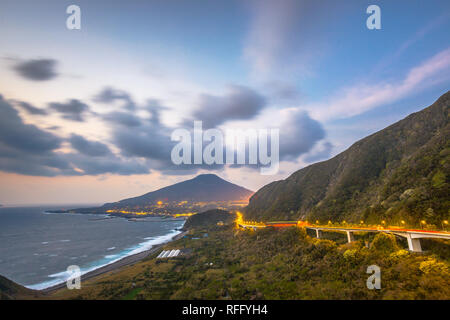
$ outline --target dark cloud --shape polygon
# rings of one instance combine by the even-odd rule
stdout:
[[[0,170],[10,172],[29,175],[44,176],[53,176],[63,174],[77,174],[72,169],[69,163],[54,151],[60,147],[62,139],[33,125],[25,124],[20,117],[17,111],[0,95]]]
[[[104,156],[108,155],[112,155],[110,150],[104,143],[94,141],[90,141],[79,135],[73,134],[72,135],[69,140],[73,148],[79,152],[86,155],[94,157]]]
[[[57,61],[52,59],[34,59],[32,60],[28,60],[19,62],[14,66],[14,70],[20,75],[24,78],[35,81],[46,81],[55,78],[59,74],[54,70],[56,69]]]
[[[105,115],[103,117],[104,120],[118,124],[119,124],[126,127],[136,127],[141,125],[141,119],[138,117],[130,113],[126,112],[122,112],[116,111],[118,112],[112,112]]]
[[[28,113],[32,115],[47,115],[47,111],[44,109],[38,108],[26,102],[18,101],[17,104],[18,105]]]
[[[1,143],[0,144],[0,170],[6,172],[35,176],[46,176],[50,177],[60,175],[78,175],[80,174],[74,171],[69,162],[58,154],[53,152],[48,152],[44,154],[35,154],[20,152],[16,150],[12,150]]]
[[[113,102],[119,101],[124,103],[124,107],[129,110],[134,110],[136,109],[136,105],[131,96],[131,95],[126,92],[122,90],[115,89],[111,87],[105,87],[100,93],[96,95],[93,99],[95,102],[106,104],[115,103]]]
[[[81,122],[84,121],[83,114],[89,111],[89,106],[84,103],[76,99],[72,99],[65,103],[58,103],[54,102],[49,104],[49,108],[61,114],[64,119]]]
[[[246,87],[233,85],[229,87],[228,93],[224,96],[202,95],[200,98],[199,108],[193,113],[193,120],[202,120],[204,128],[212,128],[231,120],[247,120],[252,118],[258,114],[266,105],[266,99],[254,90]]]
[[[321,123],[311,118],[310,117],[307,112],[299,111],[294,111],[289,115],[289,119],[280,129],[280,160],[295,160],[297,157],[310,151],[318,141],[322,140],[325,136],[325,131]]]
[[[11,104],[0,95],[0,171],[36,176],[69,176],[96,175],[108,173],[124,175],[137,174],[144,174],[149,172],[149,166],[145,161],[125,160],[113,154],[106,145],[99,142],[94,142],[73,134],[69,140],[77,153],[68,154],[56,151],[60,148],[63,139],[51,133],[29,124],[25,124]]]
[[[17,111],[0,95],[0,141],[7,146],[24,152],[39,153],[43,153],[58,148],[61,142],[61,139],[51,133],[42,130],[33,125],[23,123],[22,119],[19,116]]]
[[[111,173],[121,175],[146,174],[150,172],[147,163],[134,160],[125,160],[113,155],[98,157],[87,156],[82,154],[66,154],[65,156],[77,169],[83,171],[78,174],[85,175],[97,175]]]
[[[170,160],[170,154],[173,143],[170,139],[170,134],[167,128],[161,125],[146,125],[138,128],[130,128],[127,130],[123,130],[123,128],[116,128],[113,133],[113,138],[115,143],[122,151],[124,155],[142,157],[150,159],[166,160]]]

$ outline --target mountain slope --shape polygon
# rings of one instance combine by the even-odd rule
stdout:
[[[329,160],[311,165],[294,173],[285,180],[277,181],[263,187],[252,196],[249,204],[245,211],[245,217],[264,220],[287,219],[317,219],[338,221],[344,219],[356,221],[363,219],[368,222],[379,223],[382,218],[393,224],[403,219],[414,225],[422,219],[440,226],[442,219],[448,218],[450,205],[449,192],[450,129],[449,118],[450,92],[446,92],[431,106],[353,144],[350,148]]]
[[[224,180],[213,174],[203,174],[191,179],[148,193],[138,197],[130,198],[113,203],[105,204],[104,207],[121,207],[140,206],[159,201],[163,201],[167,202],[178,201],[203,202],[222,201],[234,201],[247,199],[254,192]]]
[[[25,299],[38,298],[42,295],[37,291],[31,290],[20,285],[0,275],[0,300],[4,300]]]

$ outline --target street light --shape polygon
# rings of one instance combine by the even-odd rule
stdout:
[[[425,228],[426,222],[427,221],[423,220],[419,223],[421,223],[421,226],[422,224]]]
[[[443,229],[446,229],[446,227],[448,224],[448,220],[443,220],[442,225]],[[445,224],[445,228],[444,226]]]

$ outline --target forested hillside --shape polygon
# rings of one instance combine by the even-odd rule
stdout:
[[[357,142],[348,149],[329,160],[311,165],[296,172],[285,180],[274,182],[262,188],[252,196],[245,212],[245,218],[259,220],[272,220],[313,219],[339,221],[345,220],[356,222],[362,219],[368,223],[379,223],[382,219],[394,224],[404,220],[411,225],[417,225],[424,219],[428,225],[433,224],[440,227],[443,220],[449,217],[450,191],[449,185],[450,135],[449,119],[450,91],[436,101],[433,105]]]

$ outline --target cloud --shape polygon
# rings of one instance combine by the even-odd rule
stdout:
[[[160,124],[148,124],[137,127],[132,127],[125,130],[120,127],[115,127],[113,131],[113,140],[117,147],[119,147],[124,155],[128,157],[141,157],[149,159],[156,159],[164,161],[170,161],[170,154],[173,144],[173,143],[170,139],[170,132],[165,126],[159,123]]]
[[[56,69],[57,61],[52,59],[33,59],[19,62],[13,67],[16,72],[21,76],[26,79],[36,81],[45,81],[53,79],[59,75],[55,70]]]
[[[216,96],[204,94],[200,98],[199,107],[193,114],[193,120],[202,120],[204,128],[212,128],[231,120],[247,120],[256,116],[266,105],[266,99],[261,95],[252,89],[242,86],[233,85],[229,87],[226,95],[220,96]],[[189,125],[193,125],[191,121]]]
[[[107,121],[122,125],[122,126],[129,127],[135,127],[140,126],[142,122],[140,118],[130,113],[116,111],[118,112],[113,112],[103,115],[103,119]]]
[[[93,98],[93,101],[100,103],[107,104],[115,103],[116,101],[120,101],[124,103],[124,107],[129,110],[135,110],[136,108],[136,104],[128,93],[122,90],[115,89],[111,87],[105,87],[104,89]]]
[[[23,123],[17,111],[0,95],[0,140],[3,144],[12,148],[20,150],[24,152],[39,153],[43,153],[60,147],[61,139],[51,133],[44,131],[33,125]]]
[[[73,133],[69,140],[73,148],[83,154],[94,157],[112,155],[110,149],[104,144],[100,142],[90,141],[81,136]]]
[[[249,61],[256,76],[265,78],[272,73],[274,69],[279,68],[279,63],[288,49],[289,41],[289,35],[294,29],[296,22],[299,18],[299,9],[302,1],[294,0],[287,0],[275,1],[261,0],[251,2],[251,6],[252,18],[246,46],[244,50],[244,55],[247,61]]]
[[[53,176],[59,174],[77,174],[72,169],[67,161],[62,158],[54,151],[60,147],[62,139],[33,125],[24,123],[13,106],[0,95],[0,170],[10,172],[29,175],[48,176]]]
[[[402,80],[375,84],[359,84],[352,87],[340,89],[338,94],[330,98],[327,102],[308,105],[301,107],[310,111],[313,117],[322,120],[351,117],[362,113],[387,103],[392,103],[412,93],[418,92],[431,85],[441,82],[449,77],[450,65],[450,47],[435,55],[418,66],[412,68]]]
[[[323,140],[322,143],[318,143],[316,147],[315,147],[307,154],[302,158],[302,160],[308,163],[313,163],[321,160],[325,160],[329,158],[333,149],[333,144],[328,141]]]
[[[16,104],[23,109],[28,113],[32,115],[46,115],[48,114],[46,110],[44,109],[38,108],[26,102],[19,101],[15,101]]]
[[[145,174],[149,172],[149,167],[146,162],[133,159],[123,159],[113,154],[107,146],[99,142],[90,141],[81,136],[74,134],[68,140],[77,152],[68,154],[58,151],[64,139],[30,124],[25,124],[11,104],[0,95],[0,171],[36,176],[69,176],[96,175],[108,173],[124,175],[137,174]]]
[[[326,134],[324,129],[320,122],[311,118],[306,111],[295,110],[289,109],[291,110],[285,110],[284,115],[286,120],[282,124],[280,128],[280,160],[293,161],[301,155],[310,151],[316,143],[324,138]]]
[[[298,83],[298,79],[313,72],[314,63],[320,55],[326,54],[330,34],[337,22],[346,10],[347,5],[340,2],[330,0],[326,1],[282,0],[277,1],[267,0],[251,0],[247,2],[250,14],[250,24],[249,31],[246,37],[243,52],[243,57],[249,66],[252,78],[263,83],[274,80],[292,83]]]
[[[74,171],[70,164],[66,159],[62,158],[60,154],[53,152],[47,152],[40,154],[29,153],[10,148],[1,142],[0,143],[0,171],[15,173],[24,175],[53,177],[59,175],[80,175],[75,171]]]
[[[149,166],[144,162],[131,159],[124,160],[112,154],[104,155],[101,157],[82,154],[77,154],[65,154],[64,157],[73,164],[73,165],[77,170],[78,174],[83,175],[97,175],[110,173],[115,174],[122,175],[149,174]]]
[[[82,102],[76,99],[72,99],[65,103],[60,103],[54,102],[49,104],[49,108],[62,114],[64,119],[81,122],[84,121],[83,114],[89,110],[89,106]]]

